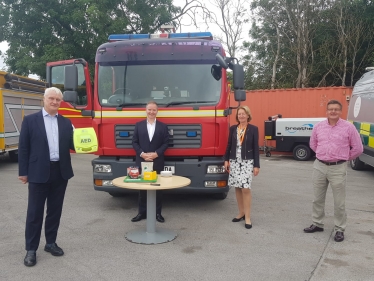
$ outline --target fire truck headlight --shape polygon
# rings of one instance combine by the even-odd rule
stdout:
[[[111,165],[105,165],[99,164],[95,164],[94,167],[94,172],[101,173],[111,173],[112,169],[111,171]]]
[[[224,166],[208,166],[207,171],[208,174],[214,174],[216,173],[221,174],[226,172],[226,171]]]

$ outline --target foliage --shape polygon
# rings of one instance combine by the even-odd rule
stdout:
[[[26,75],[33,73],[45,78],[45,62],[75,58],[85,58],[92,66],[97,47],[107,41],[108,34],[123,33],[153,33],[162,25],[178,18],[178,13],[180,9],[172,5],[172,0],[149,0],[145,1],[129,0],[23,0],[15,1],[3,0],[0,4],[0,25],[4,28],[0,29],[0,41],[7,41],[9,45],[6,61],[10,72]]]
[[[270,88],[304,87],[353,85],[362,74],[365,68],[374,62],[374,2],[369,0],[307,0],[303,1],[293,0],[254,0],[251,7],[253,15],[252,20],[252,27],[249,34],[249,39],[244,43],[244,47],[247,51],[245,58],[245,64],[247,68],[247,76],[246,85],[249,89]]]

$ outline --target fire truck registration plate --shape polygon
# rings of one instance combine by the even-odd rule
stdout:
[[[175,172],[175,166],[164,166],[164,170],[167,171],[171,171],[173,175]]]

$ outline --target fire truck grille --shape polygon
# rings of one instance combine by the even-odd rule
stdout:
[[[187,125],[168,125],[169,135],[169,148],[200,148],[202,136],[201,131],[201,124],[189,124]],[[115,125],[115,133],[116,147],[122,149],[132,149],[132,139],[134,132],[135,125]]]

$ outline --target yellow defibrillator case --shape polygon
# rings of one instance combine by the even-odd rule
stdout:
[[[93,153],[97,151],[98,149],[98,142],[96,134],[94,128],[90,127],[88,128],[76,128],[75,127],[73,136],[75,151],[77,153]]]

